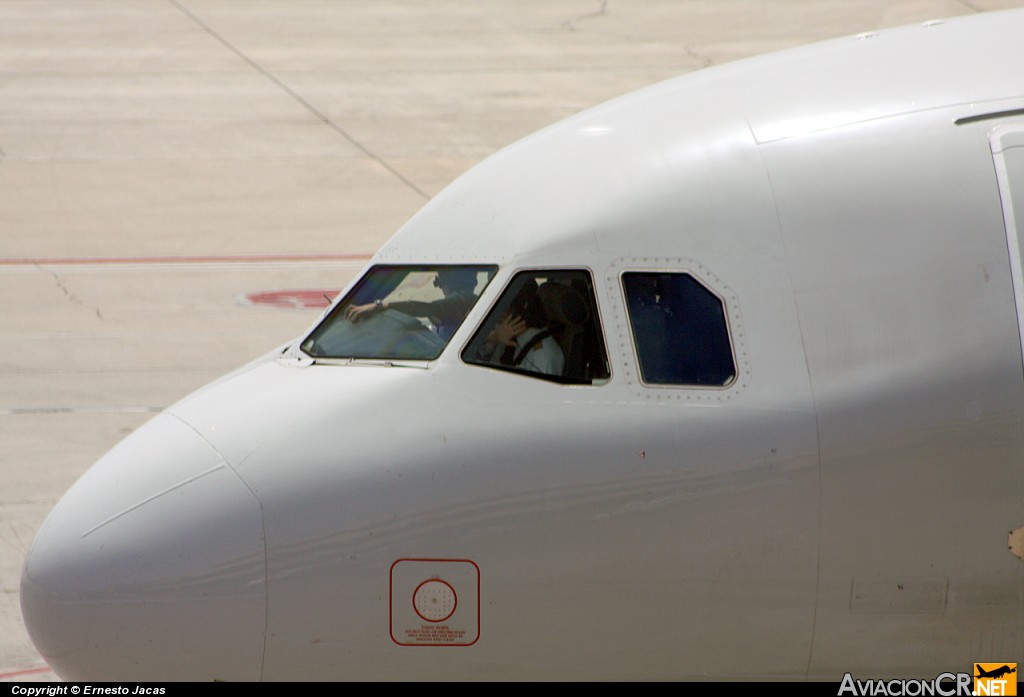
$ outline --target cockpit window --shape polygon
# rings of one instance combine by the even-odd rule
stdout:
[[[301,349],[311,357],[396,360],[432,360],[438,357],[496,272],[496,266],[374,266],[357,285],[301,344]]]
[[[606,380],[610,374],[599,322],[592,281],[588,272],[580,270],[539,270],[519,273],[512,280],[461,356],[466,362],[525,374],[562,383],[589,384]]]
[[[723,386],[731,382],[736,374],[723,301],[692,276],[685,273],[633,272],[623,274],[622,280],[643,383],[655,385]]]

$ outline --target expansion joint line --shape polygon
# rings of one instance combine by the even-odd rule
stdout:
[[[205,23],[177,0],[166,0],[199,27],[226,48],[296,101],[320,121],[343,137],[348,142],[365,155],[376,162],[405,185],[425,200],[429,200],[430,196],[381,157],[373,152],[353,137],[345,130],[273,74],[257,63]]]

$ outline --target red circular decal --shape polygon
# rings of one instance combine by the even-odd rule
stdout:
[[[335,289],[298,289],[247,293],[239,296],[239,301],[244,304],[261,305],[293,309],[322,309],[327,307],[339,291]]]
[[[454,614],[457,604],[457,598],[454,588],[445,581],[438,579],[430,579],[421,583],[415,590],[413,594],[413,604],[415,611],[419,617],[426,621],[434,623],[445,621]]]

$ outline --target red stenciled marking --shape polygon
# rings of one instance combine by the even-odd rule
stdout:
[[[233,263],[311,261],[366,261],[373,255],[365,253],[347,254],[242,254],[238,255],[152,256],[90,257],[20,258],[0,258],[0,265],[33,265],[46,266],[50,265],[121,264],[168,264],[191,263]]]
[[[286,290],[249,293],[242,296],[243,301],[256,305],[268,305],[276,307],[299,309],[319,309],[326,308],[330,302],[340,291],[336,289],[302,289],[298,290]]]
[[[12,678],[26,675],[37,674],[52,672],[51,668],[47,666],[43,667],[5,672],[0,672],[0,679]]]

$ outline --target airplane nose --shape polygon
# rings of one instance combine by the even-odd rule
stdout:
[[[33,643],[59,676],[74,681],[257,680],[261,674],[266,612],[265,555],[259,502],[223,458],[192,428],[176,417],[161,414],[134,433],[93,466],[64,496],[42,526],[26,558],[21,585],[22,612]]]

